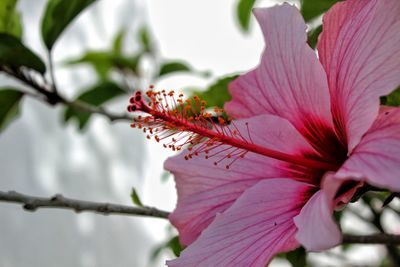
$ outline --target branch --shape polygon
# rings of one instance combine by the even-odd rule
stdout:
[[[14,191],[4,192],[0,191],[0,201],[16,203],[22,204],[25,210],[33,212],[40,208],[55,208],[72,210],[78,213],[81,212],[93,212],[104,215],[114,214],[136,216],[143,216],[159,218],[168,218],[169,213],[152,207],[134,207],[123,205],[104,203],[100,203],[67,198],[59,194],[57,194],[49,198],[38,197],[22,194]]]
[[[344,234],[342,243],[345,244],[383,244],[400,245],[400,237],[399,235],[387,234],[382,234],[362,235],[350,235]]]
[[[2,71],[11,76],[15,78],[31,88],[44,97],[42,100],[50,105],[63,104],[72,108],[76,110],[92,113],[99,114],[107,118],[111,121],[132,121],[133,118],[126,114],[116,114],[109,112],[103,108],[99,107],[77,100],[72,101],[65,98],[59,94],[57,89],[54,83],[50,84],[41,77],[42,80],[40,81],[29,72],[29,70],[19,69],[12,69],[5,66],[0,66],[0,72]]]

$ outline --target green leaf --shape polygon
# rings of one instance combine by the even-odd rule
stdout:
[[[20,18],[20,14],[16,9],[16,5],[18,0],[2,0],[0,3],[0,32],[3,33],[7,33],[16,37],[20,39],[22,35],[22,27]]]
[[[121,29],[117,34],[114,39],[113,44],[113,53],[117,55],[120,55],[122,52],[122,47],[126,32],[125,29]]]
[[[192,68],[187,64],[183,62],[177,61],[169,61],[171,62],[167,62],[161,65],[159,73],[159,77],[165,75],[176,72],[188,72],[192,71]]]
[[[41,59],[29,49],[22,44],[19,39],[11,35],[3,33],[0,33],[0,65],[4,65],[8,66],[12,68],[18,68],[22,66],[35,70],[43,74],[45,73],[46,69],[45,65]]]
[[[145,52],[152,52],[152,42],[150,36],[150,35],[147,28],[146,27],[142,27],[139,31],[139,39],[143,48]]]
[[[384,102],[385,102],[384,104],[388,106],[400,106],[400,87],[399,87],[389,95],[383,98],[385,99]]]
[[[103,82],[87,90],[83,93],[77,97],[77,100],[96,106],[100,106],[112,99],[118,96],[125,94],[125,91],[120,88],[119,86],[112,82]],[[67,107],[64,114],[64,118],[65,122],[66,122],[73,118],[77,120],[79,124],[79,128],[82,130],[86,125],[90,119],[91,113],[72,108],[73,107]]]
[[[55,42],[65,29],[77,15],[96,0],[48,0],[48,1],[42,21],[41,27],[43,40],[48,50],[51,50]]]
[[[195,92],[194,94],[198,96],[201,99],[207,102],[207,106],[210,107],[216,106],[222,109],[225,103],[225,102],[229,101],[231,97],[228,88],[229,83],[239,76],[237,75],[232,75],[234,76],[230,76],[222,78],[218,80],[214,83],[210,85],[206,91],[200,92]]]
[[[239,0],[236,10],[237,16],[239,23],[239,24],[243,31],[247,32],[248,31],[250,22],[251,14],[252,9],[255,4],[256,0]]]
[[[125,69],[130,69],[133,73],[137,73],[137,69],[141,54],[132,56],[130,57],[126,57],[105,51],[89,51],[85,54],[79,58],[66,61],[65,64],[69,65],[84,64],[88,64],[92,66],[101,80],[108,80],[109,74],[112,68]]]
[[[175,236],[168,241],[167,245],[172,251],[176,257],[179,257],[181,252],[183,249],[179,241],[179,237],[177,236]]]
[[[304,248],[302,247],[301,247],[297,249],[286,253],[286,259],[290,262],[293,267],[303,267],[307,266],[306,256],[306,252]]]
[[[315,48],[317,44],[318,38],[319,36],[322,31],[322,25],[321,25],[317,27],[308,32],[308,39],[307,41],[309,45],[311,48],[315,49]]]
[[[23,96],[23,93],[19,91],[12,88],[2,88],[0,91],[0,132],[2,132],[10,122],[12,122],[19,114],[19,103]]]
[[[300,9],[303,16],[306,22],[307,22],[319,16],[323,13],[327,11],[331,6],[338,2],[338,0],[302,0]]]
[[[136,188],[132,188],[131,193],[131,199],[134,204],[140,207],[143,207],[143,205],[135,189]]]

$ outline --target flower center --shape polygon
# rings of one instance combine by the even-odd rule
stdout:
[[[183,146],[188,146],[189,154],[184,158],[188,160],[196,156],[202,155],[207,159],[217,155],[224,153],[223,158],[213,162],[216,166],[223,160],[228,160],[227,169],[237,160],[244,157],[249,152],[251,152],[286,162],[310,168],[324,170],[337,170],[337,165],[321,161],[288,154],[253,143],[251,137],[248,123],[246,123],[246,132],[244,133],[239,130],[235,123],[225,116],[222,109],[215,108],[214,113],[206,112],[206,102],[201,100],[196,96],[191,99],[183,100],[182,93],[176,98],[174,91],[157,91],[149,90],[146,94],[149,100],[147,105],[141,92],[136,92],[130,100],[130,104],[128,107],[128,112],[141,112],[145,115],[140,115],[136,117],[130,127],[142,129],[146,134],[148,139],[154,138],[157,142],[163,142],[164,147],[174,150],[181,150]]]

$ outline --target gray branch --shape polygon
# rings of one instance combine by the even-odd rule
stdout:
[[[386,234],[380,233],[382,234],[362,235],[343,235],[343,244],[373,244],[385,244],[396,245],[400,245],[400,235]]]
[[[57,194],[49,198],[39,197],[22,194],[14,191],[4,192],[0,191],[0,201],[21,204],[25,210],[33,212],[40,208],[46,208],[67,209],[72,210],[78,213],[81,212],[93,212],[104,215],[116,214],[134,216],[145,216],[149,217],[162,218],[164,219],[168,217],[169,213],[152,207],[136,207],[107,203],[101,203],[67,198],[59,194]]]

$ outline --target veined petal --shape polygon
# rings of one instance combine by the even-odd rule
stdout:
[[[218,215],[215,219],[196,241],[184,250],[178,259],[166,262],[170,267],[203,266],[265,266],[276,253],[291,250],[298,246],[298,242],[294,239],[296,228],[293,222],[293,217],[297,215],[305,201],[309,198],[313,186],[288,179],[273,179],[262,181],[245,191],[230,208],[223,213]]]
[[[247,189],[262,180],[279,177],[292,177],[297,180],[312,183],[312,175],[306,169],[252,153],[246,154],[244,158],[240,158],[232,165],[230,169],[226,169],[224,162],[230,162],[226,157],[222,163],[215,166],[212,162],[220,160],[226,156],[226,146],[221,146],[211,153],[218,154],[208,159],[200,156],[189,160],[184,159],[186,152],[168,159],[165,163],[165,168],[174,174],[178,193],[178,201],[176,209],[170,216],[170,220],[179,230],[181,243],[188,245],[198,237],[202,230],[208,226],[214,218],[215,214],[223,212]],[[302,152],[312,153],[312,149],[304,139],[288,121],[272,115],[262,115],[255,117],[236,121],[235,124],[240,132],[246,133],[246,122],[248,123],[251,139],[255,143],[290,154],[298,154]]]
[[[365,181],[373,185],[380,187],[387,188],[395,192],[400,192],[400,108],[383,108],[377,119],[372,126],[364,136],[349,158],[335,176],[344,179],[349,176],[353,179]]]
[[[294,221],[298,229],[296,236],[297,241],[301,243],[308,251],[322,251],[333,247],[341,242],[341,233],[337,225],[334,221],[332,217],[335,206],[335,196],[338,190],[343,183],[343,181],[335,178],[332,174],[327,174],[324,178],[321,189],[312,196],[302,209],[299,215],[294,218]]]
[[[350,152],[358,143],[364,134],[370,127],[378,114],[379,106],[379,96],[388,94],[400,84],[400,0],[348,0],[335,5],[323,18],[323,30],[318,45],[320,59],[327,73],[331,97],[331,103],[334,122],[343,143],[347,143]]]
[[[267,113],[277,115],[287,119],[304,135],[317,151],[326,156],[332,155],[331,151],[326,151],[333,147],[338,147],[333,129],[330,107],[330,96],[325,72],[315,53],[307,44],[306,25],[297,8],[288,4],[264,9],[255,9],[254,13],[258,20],[265,38],[266,47],[259,66],[254,70],[238,78],[230,84],[231,101],[225,105],[227,112],[235,117],[244,117]]]

